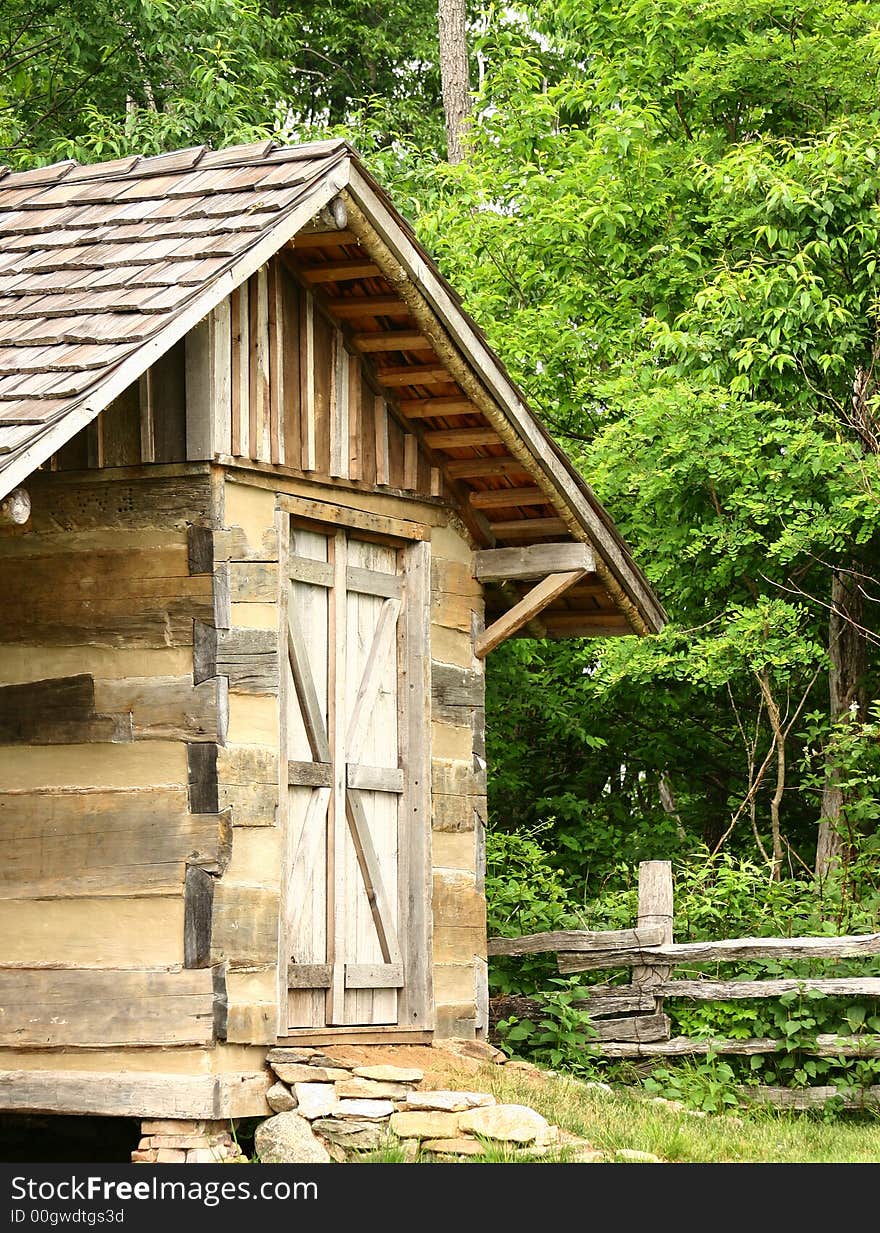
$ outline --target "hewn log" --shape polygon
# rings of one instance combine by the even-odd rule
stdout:
[[[652,990],[659,996],[704,1001],[771,998],[790,993],[804,993],[817,992],[832,996],[880,997],[880,978],[874,977],[861,978],[801,979],[735,980],[728,981],[696,980],[663,981]]]
[[[13,1070],[0,1071],[0,1110],[19,1112],[89,1114],[117,1117],[198,1119],[224,1119],[233,1117],[268,1116],[270,1110],[264,1098],[272,1079],[267,1071],[213,1075],[191,1075],[176,1073],[56,1070],[39,1071]]]
[[[231,692],[254,694],[276,694],[278,689],[278,636],[274,630],[236,628],[219,629],[197,620],[194,624],[194,679],[196,683],[219,676],[227,678]]]
[[[184,944],[184,966],[188,969],[202,969],[210,966],[213,906],[215,879],[201,867],[191,865],[187,868],[185,885]]]
[[[747,1103],[767,1104],[791,1110],[806,1110],[822,1108],[831,1100],[837,1100],[845,1111],[880,1108],[880,1086],[872,1086],[853,1091],[843,1091],[831,1085],[824,1085],[806,1088],[789,1088],[740,1085],[737,1089],[738,1096]]]
[[[0,1046],[20,1048],[163,1045],[203,1045],[212,1042],[214,1009],[214,979],[211,971],[127,971],[19,969],[0,972]]]
[[[128,741],[132,740],[132,721],[127,707],[110,707],[112,713],[98,714],[96,710],[95,683],[92,675],[80,674],[75,676],[44,679],[0,688],[0,744],[48,745]]]
[[[662,930],[661,943],[670,945],[673,941],[673,881],[670,861],[644,861],[639,864],[637,924],[639,928],[656,927]],[[632,974],[632,983],[640,987],[648,988],[669,976],[671,970],[667,967],[648,966],[634,966]],[[658,1004],[658,1012],[663,1006]]]
[[[623,1058],[647,1056],[672,1056],[705,1055],[713,1053],[745,1056],[792,1051],[791,1042],[777,1038],[732,1039],[728,1038],[698,1039],[677,1037],[654,1043],[601,1042],[601,1056]],[[819,1034],[814,1043],[797,1045],[798,1051],[812,1056],[864,1058],[880,1057],[880,1036],[841,1037],[830,1034]]]
[[[672,964],[711,962],[728,962],[753,959],[832,958],[867,956],[880,953],[880,933],[835,937],[745,938],[643,947],[618,951],[612,955],[563,953],[558,954],[559,972],[569,973],[613,967],[621,967],[658,962]]]
[[[628,953],[633,946],[654,947],[659,941],[663,932],[660,926],[637,930],[599,931],[574,930],[541,933],[512,938],[489,938],[488,951],[489,956],[516,955],[556,952],[578,952],[578,958],[587,958],[581,952],[600,951],[602,957],[617,963],[617,951]]]
[[[670,1021],[667,1015],[660,1013],[600,1020],[592,1025],[598,1040],[605,1041],[619,1041],[650,1042],[668,1040],[670,1029]]]

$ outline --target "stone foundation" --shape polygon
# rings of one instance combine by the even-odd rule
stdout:
[[[246,1159],[230,1134],[229,1121],[181,1120],[143,1120],[141,1130],[142,1135],[137,1149],[132,1152],[132,1162],[150,1164],[191,1164],[244,1163]]]

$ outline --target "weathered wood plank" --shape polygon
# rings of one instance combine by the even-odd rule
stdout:
[[[315,760],[328,763],[332,761],[327,729],[311,670],[307,644],[301,629],[295,603],[290,603],[288,607],[288,651],[293,681],[312,755]]]
[[[184,860],[219,873],[227,866],[231,851],[231,826],[228,814],[190,814],[184,789],[156,789],[24,794],[0,794],[0,839],[4,853],[0,868],[0,896],[8,898],[77,896],[87,888],[89,894],[133,893],[139,879],[143,886],[154,884],[149,869],[156,867],[163,881],[169,868],[179,872],[176,883],[181,884]]]
[[[656,927],[636,930],[596,931],[577,930],[549,932],[522,936],[517,938],[490,938],[488,944],[488,955],[493,956],[507,955],[512,956],[538,953],[561,952],[579,952],[578,959],[585,952],[598,951],[603,959],[616,961],[618,952],[628,953],[634,945],[646,947],[658,945],[663,931]]]
[[[670,1018],[666,1015],[659,1012],[654,1014],[605,1019],[593,1024],[596,1039],[603,1041],[619,1041],[650,1042],[668,1040],[670,1032]]]
[[[585,575],[581,570],[565,573],[551,574],[536,585],[519,601],[494,622],[477,638],[474,649],[475,656],[482,659],[494,648],[521,629]]]
[[[332,768],[329,762],[307,762],[288,760],[288,786],[327,787],[332,786]]]
[[[205,740],[223,743],[228,725],[228,689],[226,677],[216,675],[193,685],[192,677],[146,677],[96,681],[94,686],[96,705],[100,711],[120,713],[130,725],[134,739],[198,741]]]
[[[127,708],[112,707],[102,714],[97,713],[94,678],[86,673],[75,676],[53,678],[0,687],[0,745],[42,745],[130,741],[132,737],[132,722]]]
[[[289,575],[291,580],[330,588],[333,584],[333,568],[327,562],[291,555],[289,559]]]
[[[277,562],[249,561],[229,561],[229,572],[230,601],[240,603],[276,603],[278,598],[279,583]]]
[[[400,598],[402,591],[402,582],[399,576],[354,566],[349,566],[346,572],[346,590],[389,598]]]
[[[621,967],[658,962],[670,964],[709,962],[729,962],[746,959],[835,958],[866,956],[880,953],[880,933],[835,937],[751,938],[727,939],[715,942],[700,942],[651,946],[617,951],[612,955],[559,953],[558,964],[560,972],[570,973],[612,967]]]
[[[472,507],[479,509],[511,508],[549,504],[549,500],[546,494],[539,488],[532,486],[472,491],[469,494],[469,501]]]
[[[417,541],[430,539],[431,527],[422,522],[372,513],[368,511],[308,498],[281,495],[278,499],[280,507],[300,518],[368,532],[379,535]]]
[[[188,969],[202,969],[210,966],[213,903],[215,878],[202,868],[192,865],[187,867],[185,887],[184,940],[184,967]]]
[[[607,993],[591,994],[588,998],[580,999],[572,1003],[575,1008],[583,1010],[593,1019],[655,1010],[655,998],[652,993],[643,992],[630,986],[623,986]]]
[[[36,473],[27,481],[32,498],[31,532],[36,534],[86,530],[91,528],[112,527],[119,533],[123,530],[178,527],[183,531],[190,522],[211,522],[212,496],[209,474],[206,467],[203,472],[153,477],[114,477],[112,483],[100,474],[85,480],[61,480],[58,473]]]
[[[805,1088],[789,1088],[741,1085],[737,1089],[737,1094],[745,1103],[766,1104],[782,1108],[801,1111],[822,1108],[830,1101],[834,1100],[837,1106],[849,1111],[880,1109],[880,1086],[872,1086],[853,1091],[845,1091],[830,1085],[824,1085]]]
[[[272,826],[276,825],[279,796],[279,761],[277,755],[271,751],[255,747],[239,746],[227,746],[218,751],[219,797],[223,808],[231,810],[233,826]]]
[[[310,964],[293,962],[288,965],[287,982],[289,989],[327,989],[331,987],[332,979],[332,967],[328,964]]]
[[[217,963],[226,960],[230,971],[245,971],[275,969],[278,959],[280,916],[280,904],[277,892],[256,886],[232,884],[221,878],[214,893],[212,940],[212,962]]]
[[[347,787],[355,789],[395,793],[402,793],[404,789],[404,771],[399,768],[385,768],[353,763],[348,763],[347,768]]]
[[[732,1039],[726,1038],[696,1039],[676,1037],[669,1040],[643,1043],[602,1041],[601,1056],[618,1058],[648,1056],[703,1056],[714,1053],[748,1056],[789,1051],[790,1047],[787,1041],[777,1038]],[[815,1039],[815,1044],[799,1045],[799,1051],[813,1056],[830,1057],[880,1057],[880,1036],[840,1037],[828,1034],[820,1034]]]
[[[345,985],[347,989],[369,989],[402,988],[404,983],[402,963],[388,964],[354,964],[346,963],[345,968]]]
[[[207,623],[195,621],[193,632],[193,650],[194,678],[196,684],[219,677],[227,678],[229,691],[236,693],[275,695],[278,690],[278,638],[274,630],[240,628],[218,629]]]
[[[215,814],[219,813],[217,764],[218,748],[217,743],[187,743],[187,759],[189,804],[190,812],[197,814]]]
[[[488,428],[459,428],[428,431],[424,435],[424,443],[429,449],[443,450],[500,444],[500,437],[494,429]],[[446,377],[444,373],[441,379]]]
[[[880,997],[880,977],[864,977],[860,978],[816,978],[718,981],[714,980],[664,980],[652,988],[658,996],[703,1001],[774,998],[788,993],[808,994],[812,992],[822,993],[829,996]]]
[[[345,812],[376,929],[384,962],[397,964],[402,962],[390,901],[382,878],[381,869],[362,804],[356,790],[350,789],[345,792]]]
[[[19,1048],[162,1045],[207,1045],[213,1040],[214,991],[212,971],[127,971],[20,969],[13,971],[0,969],[0,1046]]]
[[[401,608],[400,600],[388,599],[382,604],[376,625],[372,643],[368,651],[357,693],[351,710],[345,737],[345,758],[352,763],[358,763],[367,734],[369,720],[388,660],[395,645],[395,628]]]
[[[670,861],[644,861],[639,864],[637,928],[642,929],[648,927],[659,927],[663,930],[662,944],[673,943],[673,919],[674,913],[672,867]],[[648,988],[667,978],[671,970],[668,966],[634,966],[632,973],[632,983],[642,988]],[[658,1002],[657,1011],[662,1010],[662,1003]]]
[[[523,539],[559,536],[565,534],[568,529],[567,525],[562,519],[553,517],[539,517],[508,520],[490,521],[492,531],[498,539]]]
[[[450,719],[454,721],[460,719],[463,708],[483,707],[485,691],[485,677],[483,673],[475,670],[434,662],[431,667],[432,713],[434,719]]]
[[[0,1110],[17,1112],[77,1114],[142,1118],[208,1119],[213,1120],[249,1116],[268,1116],[271,1112],[264,1096],[272,1081],[267,1071],[210,1075],[186,1075],[178,1073],[145,1072],[79,1071],[58,1069],[36,1071],[18,1070],[0,1071]]]

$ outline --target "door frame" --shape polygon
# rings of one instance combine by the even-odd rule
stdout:
[[[276,494],[276,527],[279,539],[279,745],[285,756],[279,756],[279,826],[282,830],[282,883],[280,909],[278,978],[279,1004],[278,1037],[318,1035],[327,1040],[334,1034],[424,1032],[434,1027],[431,819],[431,669],[430,640],[431,568],[430,525],[318,500]],[[402,605],[399,622],[403,654],[398,665],[399,698],[406,694],[407,704],[400,708],[399,746],[406,770],[399,808],[398,883],[398,915],[404,983],[398,994],[398,1020],[396,1025],[329,1025],[319,1028],[291,1028],[288,1023],[288,964],[292,950],[288,935],[290,870],[287,755],[287,712],[291,675],[287,664],[290,528],[293,521],[329,535],[340,529],[402,549]]]

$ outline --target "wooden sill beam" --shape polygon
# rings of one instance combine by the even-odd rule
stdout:
[[[595,558],[592,550],[587,544],[572,542],[533,545],[522,547],[482,550],[475,554],[475,578],[482,583],[538,579],[551,574],[578,570],[587,573],[595,571]]]
[[[348,281],[371,277],[377,277],[380,273],[379,267],[371,261],[359,260],[346,260],[348,261],[329,262],[313,267],[299,267],[298,272],[302,280],[309,285],[324,283]]]
[[[396,296],[372,296],[367,295],[354,297],[331,297],[324,302],[327,309],[334,317],[346,319],[362,317],[373,317],[389,315],[409,315],[409,310],[406,304]]]
[[[550,604],[584,576],[584,570],[575,570],[570,572],[553,574],[545,578],[529,591],[525,597],[484,631],[476,641],[474,651],[477,658],[485,658],[490,651],[514,634],[540,613]]]
[[[511,488],[479,491],[472,491],[469,496],[470,503],[473,507],[482,509],[503,508],[541,505],[550,504],[547,496],[540,488],[534,487]]]
[[[360,352],[367,353],[421,350],[431,350],[431,344],[421,332],[416,330],[394,330],[355,334],[352,341],[354,345]]]

